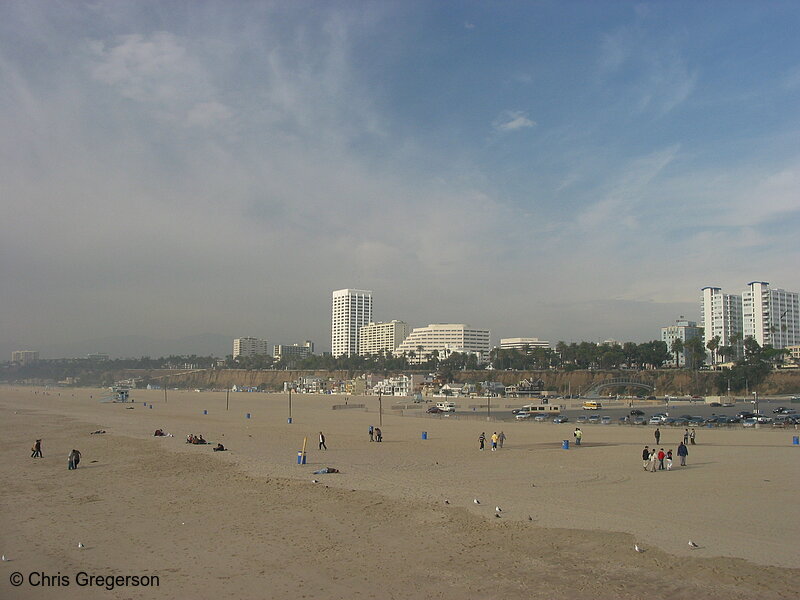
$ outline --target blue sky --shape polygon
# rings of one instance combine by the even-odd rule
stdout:
[[[283,343],[312,339],[320,350],[329,348],[330,292],[343,286],[374,290],[376,320],[402,319],[415,326],[436,322],[461,322],[492,329],[492,337],[531,336],[551,340],[648,340],[681,315],[699,320],[699,288],[714,284],[738,293],[752,279],[797,291],[800,243],[800,6],[792,2],[596,2],[86,2],[7,2],[0,4],[0,175],[3,211],[0,227],[0,352],[33,347],[46,356],[69,353],[80,341],[135,335],[164,341],[208,332],[232,337],[252,335]]]

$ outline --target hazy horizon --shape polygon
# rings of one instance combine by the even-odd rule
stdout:
[[[700,322],[700,289],[710,284],[738,294],[754,279],[800,292],[800,38],[800,7],[797,3],[591,2],[410,2],[5,2],[0,5],[0,175],[3,213],[0,228],[0,355],[6,361],[13,350],[37,349],[43,357],[101,351],[118,356],[140,345],[170,349],[185,343],[208,349],[239,336],[265,337],[271,343],[314,341],[317,353],[330,350],[331,291],[347,287],[374,290],[374,320],[403,320],[415,327],[443,321],[490,329],[494,344],[500,337],[536,337],[550,341],[648,341],[681,316]]]

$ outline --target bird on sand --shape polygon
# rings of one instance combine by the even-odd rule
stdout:
[[[495,510],[497,513],[502,512],[502,511],[501,507],[497,506],[496,505]]]
[[[77,545],[78,548],[84,548],[85,546],[80,541]]]
[[[689,546],[694,549],[699,548],[700,546],[691,540],[689,540],[688,543]]]
[[[637,544],[635,544],[634,547],[635,551],[638,552],[644,552],[644,549]]]
[[[445,499],[444,502],[444,504],[450,504],[450,501],[447,499]]]
[[[474,504],[479,505],[480,503],[480,501],[476,498],[473,500]]]

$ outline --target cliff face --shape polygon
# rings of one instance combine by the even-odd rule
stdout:
[[[517,384],[521,379],[544,380],[545,389],[564,394],[569,392],[576,394],[583,393],[595,384],[608,379],[628,377],[655,385],[655,395],[714,395],[718,393],[715,385],[718,373],[711,371],[692,372],[680,370],[636,371],[537,371],[523,372],[483,371],[461,371],[453,374],[458,383],[474,383],[488,380],[501,382],[506,385]],[[271,371],[215,370],[210,369],[184,373],[176,372],[166,374],[162,371],[148,374],[153,383],[177,387],[226,389],[234,386],[263,387],[269,390],[281,390],[285,382],[291,382],[303,376],[317,376],[323,379],[345,380],[354,378],[361,374],[347,371]],[[765,382],[758,387],[759,393],[766,394],[800,393],[800,372],[783,370],[772,372]]]

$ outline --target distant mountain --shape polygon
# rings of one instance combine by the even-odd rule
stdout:
[[[82,358],[91,353],[106,353],[112,358],[134,358],[143,356],[158,357],[172,355],[191,355],[224,357],[232,353],[232,345],[233,337],[219,334],[206,333],[174,339],[166,340],[141,335],[113,336],[64,344],[54,344],[38,349],[42,358]]]

